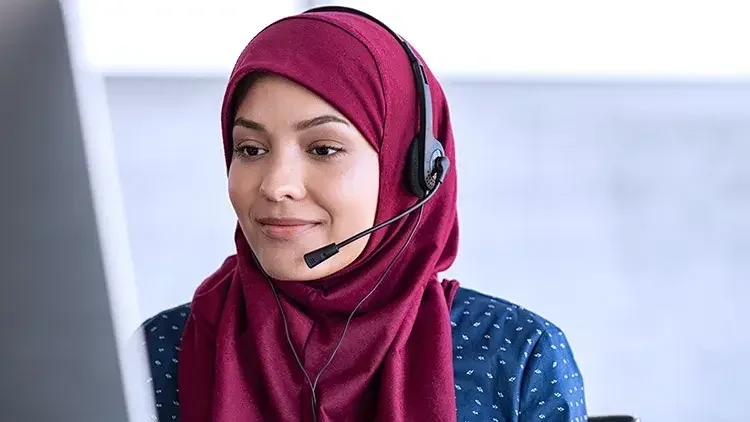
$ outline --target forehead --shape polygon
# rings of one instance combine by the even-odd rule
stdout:
[[[240,116],[270,119],[295,120],[308,118],[323,114],[331,114],[343,117],[342,113],[319,96],[301,85],[280,76],[268,74],[262,74],[252,76],[238,88],[236,115]]]

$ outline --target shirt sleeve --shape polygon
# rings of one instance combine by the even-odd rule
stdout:
[[[557,329],[549,329],[542,334],[532,350],[524,368],[521,382],[520,399],[520,409],[519,422],[539,421],[582,422],[586,420],[587,414],[583,381],[571,349],[563,332]]]

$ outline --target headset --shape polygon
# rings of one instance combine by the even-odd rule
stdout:
[[[434,137],[431,93],[423,63],[419,59],[406,41],[377,19],[357,9],[339,6],[324,6],[311,9],[302,13],[329,12],[349,13],[363,17],[376,23],[389,32],[403,47],[409,59],[414,76],[417,93],[419,129],[409,148],[405,174],[407,188],[418,198],[416,203],[399,214],[351,237],[340,243],[333,243],[306,254],[304,258],[307,266],[311,269],[337,253],[341,247],[345,246],[408,215],[423,206],[436,192],[444,180],[450,165],[442,143]],[[317,421],[318,406],[316,389],[321,376],[330,364],[341,346],[350,323],[358,309],[376,290],[411,241],[421,220],[422,213],[420,212],[411,232],[397,254],[372,288],[357,304],[349,315],[338,342],[326,362],[313,379],[308,374],[295,348],[291,338],[288,321],[275,286],[258,261],[257,257],[253,254],[256,263],[266,277],[272,291],[282,318],[286,339],[311,391],[311,401],[313,421]]]
[[[406,187],[419,199],[415,204],[399,214],[351,237],[342,242],[330,244],[309,253],[304,256],[305,261],[309,268],[313,268],[337,253],[340,248],[349,244],[404,217],[422,206],[432,197],[444,180],[450,165],[442,143],[434,136],[431,92],[424,66],[411,47],[403,38],[373,16],[356,9],[342,6],[323,6],[310,9],[303,13],[330,12],[347,13],[363,17],[377,24],[391,34],[400,44],[408,57],[413,73],[417,95],[419,123],[419,129],[410,145],[405,169]]]

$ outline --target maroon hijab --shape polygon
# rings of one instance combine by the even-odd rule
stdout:
[[[449,307],[458,282],[438,282],[437,273],[448,268],[456,257],[458,240],[456,172],[450,171],[437,194],[419,211],[373,234],[361,256],[347,268],[316,282],[271,281],[276,285],[294,345],[307,372],[313,379],[334,350],[350,313],[386,271],[384,280],[358,310],[335,357],[320,378],[316,391],[319,421],[456,421],[456,412]],[[280,75],[306,87],[340,110],[373,145],[380,155],[380,190],[376,221],[384,221],[415,203],[416,197],[406,189],[404,172],[409,144],[418,130],[415,84],[406,54],[394,38],[376,24],[356,15],[326,12],[297,15],[277,21],[258,34],[241,53],[228,84],[222,110],[222,126],[227,166],[231,159],[231,137],[238,84],[250,73],[261,71]],[[312,421],[311,391],[287,342],[283,319],[268,281],[258,267],[239,227],[235,235],[237,251],[196,290],[179,355],[178,382],[182,422]],[[443,142],[448,157],[455,163],[453,134],[444,93],[432,73],[427,69],[433,102],[435,135]]]

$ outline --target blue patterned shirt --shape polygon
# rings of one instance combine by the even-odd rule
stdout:
[[[461,287],[456,294],[450,314],[453,338],[455,390],[458,422],[584,422],[587,418],[583,381],[570,347],[562,330],[543,318],[515,304]],[[177,382],[177,371],[179,344],[189,311],[189,303],[162,312],[148,320],[143,325],[151,372],[148,382],[153,388],[156,406],[152,419],[159,422],[174,422],[179,420],[179,408]]]

